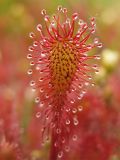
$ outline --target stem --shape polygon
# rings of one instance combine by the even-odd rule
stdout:
[[[55,146],[55,141],[56,143],[57,138],[56,134],[53,133],[52,135],[51,142],[51,148],[49,160],[57,160],[58,154],[58,147]]]

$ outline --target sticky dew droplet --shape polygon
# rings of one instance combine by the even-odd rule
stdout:
[[[81,100],[82,98],[82,96],[80,95],[76,97],[79,99],[77,100]]]
[[[76,126],[80,123],[79,122],[77,118],[74,118],[73,121],[74,121],[74,125]]]
[[[40,69],[40,64],[36,65],[35,69],[39,71]]]
[[[35,81],[33,80],[30,81],[30,86],[33,87],[31,86],[35,86]]]
[[[28,51],[33,52],[34,50],[33,46],[29,46],[28,49]]]
[[[50,125],[52,129],[53,128],[55,127],[55,123],[53,122],[52,121]]]
[[[61,129],[57,128],[56,131],[57,134],[60,134],[61,133]]]
[[[32,88],[32,92],[35,92],[36,90],[36,88]]]
[[[95,83],[90,84],[93,86],[95,86]]]
[[[61,140],[63,144],[64,142],[65,144],[65,138],[63,136]]]
[[[76,134],[74,134],[72,138],[73,141],[77,141],[77,137],[78,138]]]
[[[44,8],[41,12],[41,13],[44,17],[46,14],[46,10]]]
[[[69,146],[65,146],[65,151],[68,152],[70,151],[70,147]]]
[[[47,95],[46,93],[45,98],[48,99],[49,97],[48,93]]]
[[[88,23],[84,23],[83,25],[83,29],[86,29],[88,27],[87,24]]]
[[[87,49],[91,50],[89,49],[92,49],[92,45],[88,45],[87,48]]]
[[[68,119],[65,121],[66,125],[69,125],[70,124],[70,120]]]
[[[42,58],[46,57],[46,54],[42,53],[41,52],[41,56]]]
[[[78,110],[80,113],[83,109],[83,106],[78,106]]]
[[[96,33],[95,32],[95,28],[92,28],[91,31],[92,34]]]
[[[28,54],[27,57],[27,59],[32,59],[32,54]]]
[[[81,18],[80,20],[79,18],[78,25],[83,26],[84,22]],[[82,30],[79,30],[79,34],[81,31]]]
[[[43,93],[44,91],[44,89],[42,88],[40,88],[40,92]]]
[[[63,156],[63,151],[60,151],[58,154],[58,158],[62,158]]]
[[[60,4],[57,9],[59,12],[62,11],[62,6]]]
[[[85,82],[85,86],[89,86],[89,82]]]
[[[95,63],[92,67],[93,69],[97,69],[98,67]]]
[[[40,108],[43,108],[44,104],[43,102],[40,102],[39,105]]]
[[[100,43],[98,44],[97,45],[98,48],[102,48],[102,43]]]
[[[37,25],[37,29],[40,33],[42,29],[42,25],[40,24]]]
[[[99,70],[95,70],[95,73],[98,74],[99,72]]]
[[[70,108],[66,108],[66,112],[70,112]]]
[[[75,104],[73,103],[76,101],[72,100],[70,102],[71,104]]]
[[[44,79],[43,78],[39,78],[39,81],[42,82],[43,82]]]
[[[91,80],[93,78],[90,76],[88,76],[88,79]]]
[[[67,13],[67,8],[64,8],[62,9],[63,13]]]
[[[41,113],[39,112],[36,113],[36,118],[40,118],[41,117]]]
[[[98,38],[95,38],[94,40],[94,44],[98,44],[99,41]]]
[[[30,66],[34,66],[35,65],[34,61],[31,61],[30,64]]]
[[[96,60],[100,60],[102,58],[98,55],[96,55],[95,58]]]
[[[38,97],[35,98],[35,103],[39,103],[40,102],[40,98]]]
[[[54,146],[57,147],[58,145],[57,141],[56,143],[55,141]]]
[[[91,17],[91,22],[94,22],[95,21],[95,17]]]
[[[81,88],[84,86],[81,84],[79,84],[78,87]]]
[[[86,90],[82,90],[82,93],[83,95],[86,94]]]
[[[28,75],[31,75],[33,73],[32,69],[30,69],[27,71]]]
[[[49,121],[49,116],[48,115],[45,116],[47,121],[48,119]]]
[[[51,24],[53,26],[57,25],[56,24],[55,21],[52,21]]]
[[[69,22],[70,24],[70,19],[68,17],[66,20],[67,25]]]
[[[35,38],[35,35],[32,31],[31,33],[30,31],[29,36],[31,39]]]
[[[77,20],[78,16],[78,13],[74,13],[72,16],[73,20]]]
[[[33,44],[34,47],[37,47],[38,45],[38,41],[34,41]]]
[[[77,113],[77,109],[76,108],[72,108],[72,113],[75,113],[73,114]]]
[[[50,18],[47,14],[44,18],[44,19],[47,23],[50,19]]]

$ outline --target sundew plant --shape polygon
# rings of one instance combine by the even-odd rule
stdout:
[[[81,101],[87,91],[88,87],[94,87],[93,73],[98,73],[98,67],[96,61],[100,59],[99,55],[92,53],[96,52],[95,48],[101,48],[103,43],[100,43],[98,38],[94,36],[96,29],[95,17],[91,17],[87,24],[80,16],[79,13],[73,13],[69,18],[67,9],[63,7],[59,5],[55,14],[51,16],[49,16],[44,8],[41,12],[44,20],[44,25],[38,24],[36,28],[39,33],[38,37],[33,31],[29,35],[33,40],[33,45],[29,46],[29,53],[27,57],[30,61],[30,68],[28,71],[28,73],[31,77],[30,85],[36,93],[35,101],[38,109],[37,108],[36,116],[41,124],[41,129],[42,145],[50,140],[51,144],[51,151],[50,160],[63,159],[65,152],[70,152],[69,140],[72,139],[74,143],[79,139],[79,133],[76,132],[76,129],[79,125],[79,112],[83,112],[85,106],[81,105]]]

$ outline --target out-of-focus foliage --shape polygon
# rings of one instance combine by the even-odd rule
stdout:
[[[27,53],[27,49],[31,42],[28,37],[29,32],[35,28],[38,23],[43,23],[42,17],[40,13],[44,7],[50,14],[54,13],[58,5],[60,4],[68,8],[69,14],[73,13],[75,11],[79,12],[81,16],[81,19],[87,19],[92,16],[96,16],[97,30],[97,34],[103,44],[103,47],[100,52],[102,58],[100,61],[100,72],[95,77],[96,85],[93,91],[89,91],[85,98],[83,99],[82,104],[85,108],[79,117],[81,123],[78,129],[82,138],[77,140],[77,145],[72,144],[71,140],[70,145],[73,151],[65,155],[65,159],[84,160],[120,160],[120,83],[120,22],[119,18],[120,12],[120,0],[62,0],[58,1],[56,0],[52,1],[46,0],[1,0],[0,3],[0,160],[14,160],[21,159],[44,160],[48,159],[49,155],[50,144],[49,143],[43,147],[41,144],[41,136],[40,138],[41,127],[39,121],[35,115],[35,109],[34,99],[35,95],[29,86],[29,77],[27,74],[28,62],[26,57]]]

